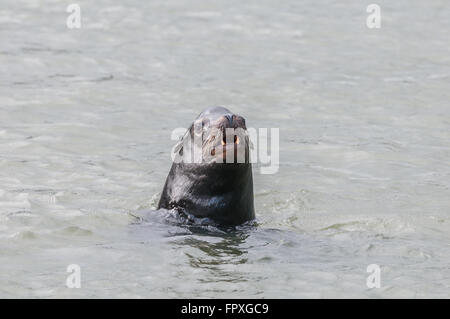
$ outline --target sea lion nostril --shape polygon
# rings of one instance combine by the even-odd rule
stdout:
[[[233,116],[231,115],[226,115],[225,116],[228,120],[230,128],[231,126],[232,128]]]

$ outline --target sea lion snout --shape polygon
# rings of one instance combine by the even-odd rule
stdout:
[[[177,153],[174,154],[178,162],[191,163],[195,162],[210,163],[248,163],[250,159],[249,144],[249,138],[244,118],[223,107],[211,107],[200,113],[185,135],[174,149]]]

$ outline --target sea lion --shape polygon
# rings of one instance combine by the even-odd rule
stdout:
[[[174,149],[174,162],[165,183],[159,203],[157,208],[174,209],[180,212],[199,218],[207,218],[217,223],[225,225],[238,225],[255,218],[254,206],[252,168],[249,158],[249,138],[244,118],[223,107],[210,107],[200,114]]]

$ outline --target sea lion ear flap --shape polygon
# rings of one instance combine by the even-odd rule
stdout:
[[[188,129],[186,131],[183,136],[181,136],[173,148],[173,153],[182,156],[183,154],[183,146],[186,139],[186,138],[190,138],[191,134],[191,131],[193,131],[193,125],[190,125],[192,126]]]
[[[173,152],[174,154],[178,154],[182,156],[183,154],[183,138],[180,138],[179,140],[173,148]]]

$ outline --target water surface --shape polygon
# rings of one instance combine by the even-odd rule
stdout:
[[[0,296],[41,298],[106,297],[237,297],[295,298],[362,297],[450,297],[450,10],[447,1],[379,1],[383,21],[380,29],[366,28],[366,4],[359,1],[206,1],[194,0],[142,1],[78,1],[82,10],[82,29],[66,28],[66,3],[58,1],[3,0],[0,20]],[[187,127],[203,108],[222,104],[245,117],[249,127],[280,128],[280,168],[275,175],[261,175],[258,164],[253,168],[257,226],[244,226],[232,232],[175,224],[169,212],[152,214],[170,167],[171,131],[178,127]],[[68,264],[79,264],[82,272],[82,289],[68,289],[65,284]],[[381,288],[369,289],[366,284],[368,264],[381,266]],[[145,215],[141,221],[131,216],[137,213]]]

